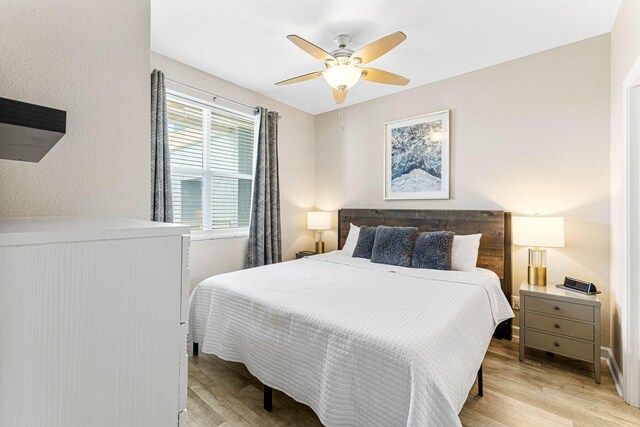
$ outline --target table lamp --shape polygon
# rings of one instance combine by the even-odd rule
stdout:
[[[528,253],[528,282],[530,285],[543,286],[547,285],[546,250],[540,247],[564,247],[564,217],[542,217],[537,216],[520,216],[512,218],[513,224],[513,245],[529,246]]]
[[[307,228],[316,232],[315,253],[324,253],[324,243],[322,240],[322,235],[324,230],[331,229],[331,212],[307,212]]]

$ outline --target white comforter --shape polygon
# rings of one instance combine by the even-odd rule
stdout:
[[[406,268],[372,263],[367,260],[348,257],[337,252],[212,277],[200,283],[192,296],[190,318],[190,341],[198,342],[203,352],[217,355],[223,359],[244,363],[251,372],[265,384],[283,391],[295,399],[310,406],[326,426],[445,426],[460,425],[458,416],[481,364],[496,325],[514,315],[501,290],[498,277],[490,271],[479,269],[474,273]]]

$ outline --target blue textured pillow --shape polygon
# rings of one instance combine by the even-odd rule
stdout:
[[[357,243],[352,255],[352,257],[371,259],[376,233],[376,227],[362,226],[359,234]]]
[[[421,268],[441,270],[451,270],[452,260],[452,248],[454,237],[454,233],[450,231],[437,231],[435,232],[428,232],[420,233],[416,240],[412,260],[412,267],[417,268]]]
[[[416,238],[418,234],[417,228],[413,227],[396,227],[378,226],[375,235],[375,240],[371,257],[371,261],[377,263],[402,266],[407,267],[411,266],[412,255]]]

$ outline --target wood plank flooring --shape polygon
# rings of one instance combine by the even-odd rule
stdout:
[[[602,363],[602,382],[599,386],[593,379],[591,365],[529,349],[525,362],[519,363],[517,344],[512,342],[493,341],[484,362],[484,398],[479,398],[474,385],[460,414],[463,425],[468,426],[640,426],[640,410],[627,405],[617,394],[607,367]],[[270,413],[262,410],[262,384],[250,374],[243,364],[224,361],[214,356],[201,353],[197,357],[189,356],[189,371],[188,408],[191,427],[270,426],[318,426],[322,425],[312,410],[276,390],[273,395],[274,408]]]

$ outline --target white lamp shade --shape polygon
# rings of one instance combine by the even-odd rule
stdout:
[[[517,216],[512,218],[513,234],[513,244],[516,245],[534,247],[565,247],[564,234],[564,218],[562,217]]]
[[[307,228],[311,230],[326,230],[331,229],[331,212],[307,212]]]
[[[339,89],[343,87],[348,89],[354,86],[360,79],[362,72],[360,69],[352,65],[336,65],[329,68],[323,72],[323,75],[328,84],[334,88]]]

